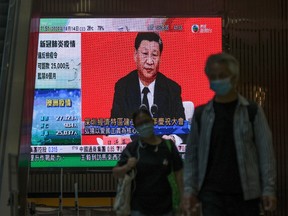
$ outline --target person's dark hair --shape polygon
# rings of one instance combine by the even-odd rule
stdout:
[[[147,109],[138,109],[137,111],[133,113],[132,117],[133,123],[133,125],[135,125],[135,121],[138,116],[143,113],[144,114],[145,114],[151,118],[152,120],[152,117],[150,113]]]
[[[222,64],[226,64],[229,68],[231,73],[238,78],[239,78],[239,63],[235,57],[229,54],[225,53],[216,53],[218,54],[213,54],[209,56],[206,62],[205,68],[205,72],[208,77],[210,73],[212,65],[216,63]]]
[[[157,42],[159,44],[160,52],[161,55],[163,48],[163,44],[162,40],[158,34],[154,32],[139,32],[136,37],[135,40],[135,48],[137,51],[142,41],[145,40],[152,42],[153,41]]]

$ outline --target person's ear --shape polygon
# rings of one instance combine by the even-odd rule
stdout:
[[[134,53],[134,60],[137,64],[137,50],[135,48]]]

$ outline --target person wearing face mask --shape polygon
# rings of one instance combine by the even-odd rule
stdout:
[[[149,111],[145,109],[141,109],[133,114],[133,124],[139,134],[139,139],[129,143],[122,153],[118,162],[117,166],[113,168],[113,174],[117,177],[122,177],[132,169],[136,169],[136,175],[134,185],[132,186],[131,209],[131,216],[172,216],[172,192],[167,177],[173,169],[175,174],[178,187],[181,193],[183,188],[182,179],[182,173],[183,163],[175,144],[171,141],[166,141],[154,134],[154,123]],[[168,149],[167,142],[171,143],[171,149]]]
[[[200,202],[202,205],[203,216],[259,216],[259,211],[260,201],[262,200],[264,210],[271,211],[275,210],[276,206],[276,171],[271,132],[262,108],[255,103],[246,99],[237,92],[236,88],[239,76],[239,65],[237,60],[231,55],[224,53],[211,55],[206,61],[205,71],[210,83],[210,88],[215,92],[215,96],[211,101],[204,105],[196,108],[192,122],[192,129],[188,137],[184,165],[184,209],[188,216],[196,210]]]

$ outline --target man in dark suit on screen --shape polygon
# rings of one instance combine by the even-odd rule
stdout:
[[[154,118],[162,117],[171,118],[181,118],[185,119],[184,109],[182,104],[181,93],[181,87],[174,81],[168,78],[163,74],[159,72],[159,65],[163,48],[163,44],[159,35],[153,32],[146,32],[137,34],[135,41],[135,47],[134,58],[137,69],[131,72],[127,75],[116,82],[114,95],[113,106],[111,112],[111,118],[131,118],[132,113],[141,108],[148,109]]]

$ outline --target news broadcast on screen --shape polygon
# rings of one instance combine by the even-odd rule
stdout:
[[[40,20],[36,68],[31,144],[31,167],[39,168],[44,167],[113,167],[119,159],[120,154],[127,144],[137,136],[137,132],[133,126],[132,113],[144,107],[149,110],[154,120],[154,126],[155,134],[165,138],[172,137],[180,153],[184,156],[185,148],[185,139],[192,126],[191,121],[195,107],[207,102],[213,95],[204,72],[205,61],[210,54],[222,52],[222,19],[217,17],[182,18],[52,18],[44,18]],[[148,88],[147,100],[143,100],[145,76],[153,73],[156,78]],[[149,50],[152,50],[149,57]]]

